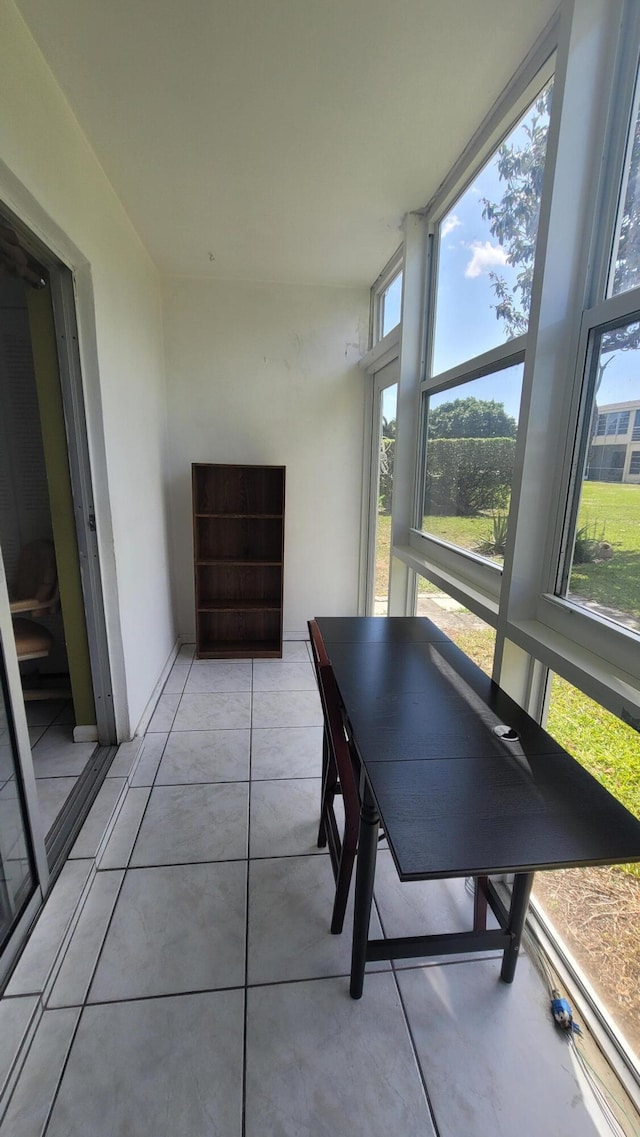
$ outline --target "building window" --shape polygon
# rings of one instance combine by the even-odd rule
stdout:
[[[636,476],[640,475],[640,451],[633,451],[631,455],[629,470],[630,475]]]

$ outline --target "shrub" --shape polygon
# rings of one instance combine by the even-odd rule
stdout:
[[[499,510],[507,505],[512,480],[515,444],[515,440],[510,438],[463,438],[455,439],[439,438],[428,441],[424,514],[472,516],[486,510]]]
[[[489,556],[499,555],[504,556],[506,550],[506,546],[508,535],[508,513],[495,513],[492,518],[492,529],[488,532],[486,537],[477,546],[476,551],[484,555]]]
[[[574,546],[573,563],[578,564],[592,563],[597,560],[604,544],[604,526],[599,526],[597,522],[587,523],[577,529]],[[610,559],[609,556],[602,559]]]

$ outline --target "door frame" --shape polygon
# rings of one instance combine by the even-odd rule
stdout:
[[[92,466],[89,450],[88,428],[80,350],[74,273],[30,226],[29,222],[23,222],[5,196],[0,202],[0,214],[15,230],[24,249],[47,270],[52,309],[58,372],[66,432],[70,484],[73,503],[75,528],[95,706],[98,741],[103,746],[115,745],[118,737],[111,666],[113,646],[108,634],[102,578],[105,566],[100,563]]]

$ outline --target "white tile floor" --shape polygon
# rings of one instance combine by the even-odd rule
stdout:
[[[362,1001],[352,1002],[348,993],[351,907],[342,937],[328,934],[333,884],[328,856],[316,847],[322,721],[306,644],[298,639],[286,643],[283,662],[194,662],[183,648],[156,709],[140,754],[135,742],[122,747],[0,1004],[0,1086],[14,1086],[0,1129],[1,1137],[320,1137],[430,1137],[586,1137],[607,1131],[574,1067],[572,1051],[551,1023],[547,990],[526,955],[521,958],[513,986],[501,984],[497,958],[370,965]],[[390,935],[469,925],[472,904],[463,882],[399,885],[389,854],[381,850],[376,885],[378,915]]]
[[[72,701],[63,699],[45,699],[26,702],[25,706],[32,752],[38,802],[43,819],[45,832],[49,830],[90,759],[96,747],[96,743],[73,743],[73,730],[75,721]]]

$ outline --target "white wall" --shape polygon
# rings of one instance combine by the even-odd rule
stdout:
[[[0,200],[13,209],[76,273],[82,359],[107,618],[119,737],[124,738],[138,723],[173,644],[174,629],[168,568],[168,538],[163,490],[166,437],[166,414],[160,290],[159,277],[61,92],[11,0],[0,0]]]
[[[169,471],[172,515],[173,565],[179,630],[194,637],[193,548],[191,512],[191,462],[261,463],[286,466],[284,622],[286,630],[304,629],[306,620],[316,614],[348,614],[357,612],[362,464],[364,375],[355,365],[366,349],[369,293],[362,289],[170,279],[164,282],[165,337],[170,435]]]

